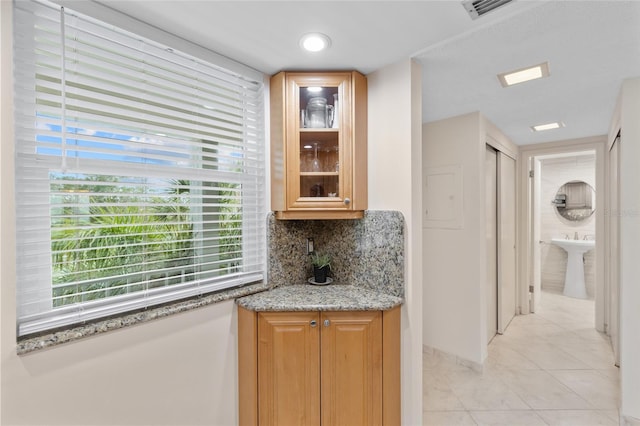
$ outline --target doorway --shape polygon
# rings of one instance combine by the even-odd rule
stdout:
[[[590,311],[594,312],[596,264],[596,224],[595,211],[599,198],[595,193],[596,177],[596,154],[594,150],[535,156],[532,160],[534,172],[533,176],[534,194],[532,231],[538,244],[534,246],[536,263],[534,274],[534,296],[531,311],[540,312],[542,303],[551,299],[552,295],[557,310],[564,300],[568,304],[575,302],[569,299],[582,299],[587,307],[591,305]],[[593,316],[584,327],[595,328],[595,316]]]
[[[604,331],[604,277],[604,218],[605,140],[601,136],[576,140],[558,142],[542,147],[524,147],[521,152],[520,173],[520,208],[519,247],[521,255],[519,259],[519,306],[522,314],[532,313],[539,309],[542,291],[542,282],[549,279],[549,275],[543,277],[543,267],[546,260],[543,256],[552,253],[563,255],[560,272],[555,267],[555,289],[551,284],[551,290],[559,291],[563,290],[566,255],[561,247],[552,244],[551,240],[557,238],[576,240],[576,234],[579,240],[594,240],[595,244],[587,273],[592,281],[590,292],[595,304],[594,324],[597,331]],[[588,179],[599,201],[590,217],[592,229],[582,228],[577,223],[571,226],[572,222],[563,218],[558,219],[558,210],[555,206],[562,203],[562,196],[557,196],[561,184],[557,181],[555,191],[550,195],[541,191],[544,178],[543,161],[560,164],[568,161],[574,164],[589,156],[595,156],[595,176]],[[539,206],[547,206],[545,214],[555,216],[560,227],[545,234],[541,231],[542,212]],[[564,180],[569,182],[573,181],[571,168],[565,166]]]

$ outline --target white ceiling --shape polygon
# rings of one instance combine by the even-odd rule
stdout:
[[[365,74],[400,60],[412,57],[423,64],[423,121],[427,122],[474,111],[481,111],[517,144],[528,144],[606,134],[621,83],[624,78],[640,76],[640,1],[566,1],[518,0],[473,22],[459,1],[217,1],[195,0],[170,1],[148,0],[99,0],[103,4],[268,74],[282,70],[357,69]],[[500,86],[496,74],[549,60],[551,76],[546,79],[525,83],[505,89]],[[321,31],[332,38],[332,47],[321,55],[301,52],[298,43],[302,33]],[[563,121],[567,127],[540,133],[533,133],[528,126],[557,120]],[[64,2],[70,7],[79,0]]]

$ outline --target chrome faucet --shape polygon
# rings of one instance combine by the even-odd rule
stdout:
[[[574,235],[574,239],[577,240],[579,239],[577,230]]]

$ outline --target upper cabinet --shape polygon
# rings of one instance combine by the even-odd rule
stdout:
[[[362,218],[367,207],[367,78],[357,72],[326,72],[320,73],[298,72],[281,72],[271,78],[271,208],[279,219],[347,219]]]

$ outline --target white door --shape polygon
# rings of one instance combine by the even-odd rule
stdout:
[[[498,283],[497,258],[497,152],[492,148],[487,146],[486,150],[485,169],[485,189],[486,197],[485,201],[486,217],[486,269],[487,273],[486,280],[487,314],[487,345],[497,333],[498,321],[498,293],[497,289]]]
[[[608,294],[609,300],[609,305],[608,332],[610,336],[615,359],[615,365],[619,365],[620,360],[619,347],[619,243],[619,153],[620,140],[618,136],[614,142],[609,153],[609,210],[608,221],[609,247],[608,254],[609,272],[608,276],[609,290]]]
[[[516,161],[502,152],[498,152],[497,163],[498,177],[497,181],[498,187],[498,214],[497,218],[498,228],[497,248],[498,278],[498,319],[497,330],[501,335],[506,329],[516,313],[516,299],[517,295],[516,288]]]

